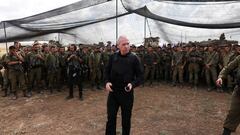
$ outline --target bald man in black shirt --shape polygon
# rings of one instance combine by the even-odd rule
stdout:
[[[107,106],[107,118],[108,120],[106,126],[106,135],[116,135],[116,118],[119,107],[121,107],[122,115],[122,134],[124,135],[128,135],[130,134],[131,122],[131,116],[134,98],[133,89],[138,86],[142,83],[144,79],[143,74],[143,70],[140,62],[137,56],[129,52],[130,48],[129,41],[126,37],[122,36],[120,36],[117,43],[118,45],[119,51],[110,56],[110,58],[107,66],[106,67],[105,73],[106,91],[110,92],[109,93],[108,95]]]

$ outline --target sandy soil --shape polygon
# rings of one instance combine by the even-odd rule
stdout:
[[[155,85],[153,88],[147,87],[135,89],[135,99],[132,120],[132,135],[220,135],[222,130],[222,125],[229,107],[231,95],[225,93],[207,92],[202,88],[197,91],[195,91],[187,87],[181,89],[177,87],[172,87],[166,84],[159,85]],[[47,92],[44,94],[36,94],[36,92],[32,98],[25,98],[21,97],[15,101],[5,98],[0,97],[0,135],[104,135],[106,119],[106,105],[107,93],[104,91],[93,91],[86,89],[84,92],[84,101],[78,100],[77,96],[72,100],[64,100],[68,92],[55,92],[51,95]],[[121,116],[119,111],[118,118],[117,133],[121,134]],[[238,130],[234,135],[240,134],[239,128]],[[75,95],[79,95],[76,88]]]

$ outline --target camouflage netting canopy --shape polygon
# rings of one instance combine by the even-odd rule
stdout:
[[[145,37],[160,37],[160,43],[172,43],[194,41],[200,41],[219,38],[221,33],[225,33],[226,39],[235,40],[240,39],[240,1],[218,0],[118,0],[118,2],[115,0],[83,0],[72,4],[36,15],[20,19],[6,21],[0,22],[0,42],[19,40],[19,41],[50,40],[54,39],[59,41],[64,44],[71,43],[85,43],[90,44],[111,41],[115,42],[116,38],[116,34],[128,36],[131,42],[135,44],[142,44]],[[118,18],[118,25],[116,26],[116,18]]]

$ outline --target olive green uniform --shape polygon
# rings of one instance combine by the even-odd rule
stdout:
[[[9,81],[10,79],[12,91],[17,98],[18,92],[19,87],[18,87],[19,85],[21,90],[22,88],[23,92],[23,95],[26,96],[26,91],[27,89],[24,77],[23,66],[19,59],[16,56],[12,55],[7,55],[5,60],[8,66],[8,71],[9,69],[8,75]],[[11,62],[16,62],[16,64],[10,65],[8,64]]]
[[[205,70],[205,74],[206,80],[208,87],[209,91],[210,89],[211,88],[213,83],[215,84],[215,82],[217,78],[217,67],[219,63],[219,56],[218,52],[214,51],[212,52],[207,52],[205,55],[205,60],[204,58],[205,65],[209,65],[209,68],[206,67]]]
[[[240,84],[238,84],[235,88],[232,96],[230,109],[226,118],[223,126],[228,129],[234,132],[240,123],[240,91],[239,86]],[[240,57],[239,55],[236,59],[229,63],[229,65],[223,68],[218,77],[219,78],[226,78],[228,74],[236,68],[238,69],[237,76],[239,81],[240,77]]]

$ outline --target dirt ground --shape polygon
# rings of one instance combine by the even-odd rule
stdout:
[[[132,135],[220,135],[222,130],[222,125],[229,107],[231,95],[225,93],[207,92],[202,88],[195,91],[187,87],[182,89],[165,84],[160,84],[151,88],[147,87],[135,89],[135,97],[132,121],[132,127],[131,131]],[[31,98],[25,98],[21,97],[15,101],[5,98],[0,97],[0,135],[104,135],[106,119],[106,105],[107,93],[104,91],[98,91],[84,90],[84,101],[80,101],[76,97],[72,100],[64,100],[68,92],[56,92],[51,96],[47,91],[44,95],[36,94]],[[121,116],[119,112],[118,118],[117,133],[121,134]],[[239,128],[234,135],[239,135],[240,133]],[[76,96],[78,94],[76,89],[75,94]]]

